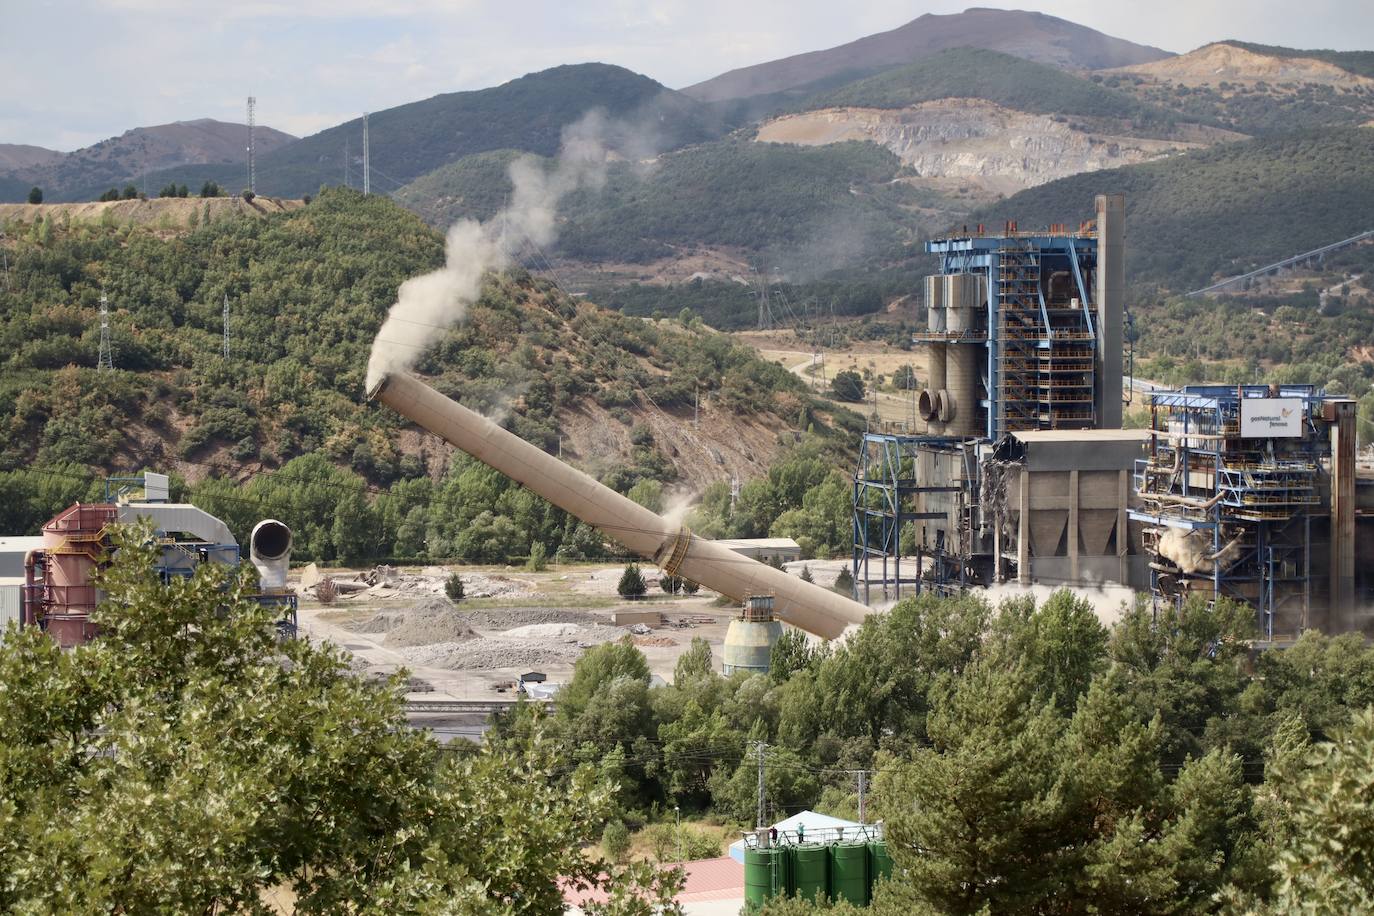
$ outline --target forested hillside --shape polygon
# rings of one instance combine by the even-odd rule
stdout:
[[[601,64],[579,64],[551,68],[487,89],[445,94],[369,114],[373,189],[389,192],[441,166],[480,152],[512,148],[552,157],[558,150],[563,129],[593,109],[604,112],[611,121],[604,133],[606,144],[633,157],[718,137],[723,129],[716,115],[697,102],[625,68]],[[263,193],[294,198],[313,193],[323,185],[343,183],[347,169],[361,185],[362,130],[361,117],[330,128],[257,160],[258,186]],[[150,173],[148,181],[156,187],[169,181],[198,185],[209,177],[236,191],[242,180],[242,168],[207,173],[204,169]]]
[[[874,143],[848,143],[812,148],[729,139],[664,155],[651,165],[613,164],[604,188],[576,192],[566,200],[559,215],[564,226],[552,253],[577,261],[645,262],[671,255],[685,246],[721,247],[747,252],[751,257],[804,263],[814,272],[900,251],[921,219],[916,209],[928,197],[895,181],[902,172],[897,158]],[[397,194],[440,227],[456,218],[488,215],[510,192],[510,180],[505,168],[511,154],[503,152],[465,159],[425,177]]]
[[[975,213],[970,219],[995,225],[1004,219],[1016,219],[1024,228],[1090,216],[1094,195],[1106,192],[1126,194],[1128,231],[1127,278],[1140,296],[1142,283],[1182,292],[1370,229],[1374,202],[1374,129],[1348,128],[1305,131],[1277,137],[1226,144],[1160,161],[1070,177],[1024,191]]]
[[[236,524],[278,510],[297,526],[305,556],[392,554],[396,527],[381,531],[367,488],[390,485],[415,495],[446,469],[448,448],[416,433],[390,411],[361,403],[363,373],[371,341],[402,280],[440,264],[443,239],[416,217],[385,199],[332,189],[297,211],[257,218],[227,217],[180,235],[96,224],[6,226],[10,288],[0,287],[0,336],[6,355],[0,384],[1,466],[8,471],[5,532],[28,531],[56,507],[36,489],[50,473],[79,478],[57,495],[84,494],[92,476],[148,468],[178,471],[190,479],[255,480],[249,488],[202,481],[195,492]],[[779,447],[779,431],[828,428],[800,380],[697,322],[652,322],[615,315],[517,270],[489,281],[467,319],[418,364],[439,388],[477,408],[502,413],[509,428],[546,449],[563,453],[624,491],[644,479],[660,487],[679,479],[704,487],[697,474],[760,474]],[[520,552],[541,532],[551,553],[562,544],[562,513],[518,528],[513,485],[492,481],[484,489],[489,523],[518,532],[478,551],[489,558]],[[102,289],[110,301],[115,372],[97,372],[98,304]],[[372,519],[336,539],[332,529],[341,497],[353,500],[345,517]],[[404,545],[410,551],[454,551],[452,536],[438,534],[427,549],[423,530]],[[690,416],[698,391],[706,408],[700,433],[674,417]],[[222,306],[230,300],[230,355],[222,356]],[[468,466],[460,462],[450,470],[456,480]]]

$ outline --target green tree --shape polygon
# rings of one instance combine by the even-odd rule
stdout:
[[[539,572],[547,569],[547,550],[542,542],[537,541],[531,544],[529,557],[526,564],[527,570],[534,572]]]
[[[137,199],[139,193],[137,187],[131,183],[125,186],[122,195],[123,199],[128,200]]]
[[[865,395],[865,385],[862,377],[858,372],[851,370],[843,370],[836,373],[831,382],[831,389],[835,396],[841,400],[853,402],[859,402],[863,400]]]
[[[648,590],[642,574],[636,564],[631,563],[625,567],[617,586],[617,591],[622,597],[635,598],[643,596]]]
[[[631,842],[630,834],[624,822],[619,819],[615,819],[607,822],[602,834],[601,843],[603,851],[609,860],[616,862],[623,861],[629,851]]]
[[[35,186],[28,193],[27,198],[27,202],[34,205],[43,203],[43,192],[41,188]]]
[[[445,581],[445,593],[449,599],[456,602],[463,599],[465,588],[464,583],[459,573],[455,572],[449,575]]]
[[[49,688],[0,691],[0,745],[6,778],[0,782],[0,909],[31,912],[259,911],[265,891],[285,887],[299,912],[351,911],[548,913],[561,907],[561,877],[608,887],[627,878],[641,896],[673,884],[671,876],[627,872],[584,857],[579,847],[599,836],[609,797],[590,766],[571,772],[538,727],[520,740],[494,741],[472,755],[444,755],[430,737],[405,725],[402,681],[357,677],[337,651],[302,640],[279,640],[273,611],[251,601],[252,575],[206,563],[189,579],[164,583],[155,570],[159,550],[147,529],[116,535],[117,558],[99,582],[107,597],[93,617],[104,635],[89,645],[64,653],[36,628],[11,633],[0,646],[0,673],[7,685],[42,684]]]

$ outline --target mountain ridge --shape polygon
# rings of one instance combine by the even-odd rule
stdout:
[[[945,15],[927,14],[891,30],[863,37],[849,43],[735,69],[684,88],[683,93],[703,101],[721,101],[784,91],[844,70],[867,70],[870,74],[894,66],[907,64],[926,55],[955,47],[981,47],[1068,69],[1095,70],[1167,58],[1171,53],[1120,39],[1057,17],[1026,11],[971,8],[961,13]]]

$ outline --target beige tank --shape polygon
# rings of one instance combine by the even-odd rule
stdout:
[[[410,375],[398,373],[386,377],[369,392],[369,398],[380,402],[623,544],[630,550],[673,575],[685,577],[741,603],[751,596],[774,595],[776,616],[792,625],[825,638],[837,638],[848,625],[860,623],[869,611],[866,606],[726,548],[674,524],[443,395]]]

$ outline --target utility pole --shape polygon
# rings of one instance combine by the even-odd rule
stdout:
[[[101,371],[113,369],[113,365],[109,327],[109,316],[107,298],[103,291],[100,298],[100,337],[97,370]]]
[[[223,333],[222,354],[223,358],[227,360],[230,354],[230,341],[229,320],[230,316],[229,305],[229,301],[226,293],[224,297],[223,308]]]
[[[694,405],[694,416],[693,425],[694,429],[699,429],[699,417],[700,395],[700,389],[699,384],[696,387]]]
[[[6,291],[11,291],[11,286],[7,255],[6,238],[4,231],[0,230],[0,258],[3,262],[3,267]]]
[[[344,162],[344,181],[345,187],[351,188],[351,158],[349,138],[346,135],[345,139]]]
[[[255,162],[254,158],[255,150],[255,120],[256,98],[250,95],[247,99],[247,128],[248,132],[247,155],[247,186],[249,191],[256,195],[255,178]]]
[[[857,772],[858,784],[858,813],[861,825],[866,823],[866,804],[867,770],[861,770]]]
[[[366,196],[370,194],[370,155],[369,132],[369,117],[367,111],[362,114],[363,142],[363,192]]]
[[[740,479],[736,476],[732,476],[730,490],[730,506],[731,512],[733,515],[740,493]]]
[[[765,827],[766,790],[765,783],[765,758],[766,744],[761,741],[756,743],[757,763],[757,808],[756,827],[761,830]]]

